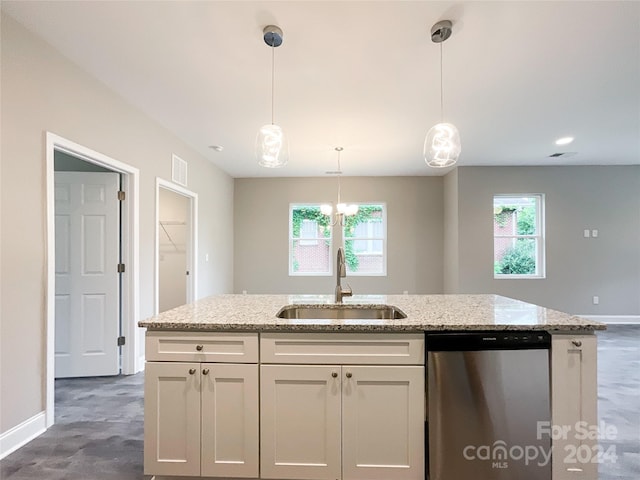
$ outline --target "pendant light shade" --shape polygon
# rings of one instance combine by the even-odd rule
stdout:
[[[274,55],[275,48],[280,46],[283,41],[283,32],[278,26],[270,25],[263,28],[263,38],[265,43],[271,48],[272,52],[271,89],[271,124],[266,124],[259,129],[256,139],[256,155],[259,165],[268,168],[280,168],[287,164],[289,155],[288,148],[288,143],[282,128],[274,123],[274,101],[275,53]]]
[[[429,130],[425,139],[423,155],[428,166],[438,168],[449,167],[456,163],[461,152],[461,144],[459,131],[453,124],[442,121]],[[432,42],[440,44],[440,96],[441,118],[444,118],[443,84],[442,51],[442,43],[450,37],[452,32],[452,22],[445,20],[434,24],[431,30]]]
[[[451,166],[455,164],[461,152],[460,136],[458,130],[454,125],[447,123],[439,123],[432,127],[427,134],[424,146],[424,156],[426,161],[429,166],[438,168]]]
[[[283,167],[288,162],[288,142],[281,127],[274,124],[268,124],[260,127],[256,140],[256,155],[260,166],[271,168],[276,168]]]

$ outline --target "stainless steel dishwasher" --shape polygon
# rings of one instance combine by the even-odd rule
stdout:
[[[549,336],[546,332],[510,332],[427,334],[428,416],[428,460],[427,479],[432,480],[551,480],[551,451],[550,438],[540,426],[549,426],[550,419]]]

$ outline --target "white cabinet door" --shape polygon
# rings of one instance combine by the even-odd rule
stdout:
[[[145,370],[145,388],[144,403],[145,421],[144,444],[144,473],[150,475],[175,475],[196,476],[200,474],[200,377],[199,363],[175,363],[147,362]]]
[[[262,365],[261,373],[261,478],[278,479],[324,479],[335,480],[341,478],[341,379],[340,366]]]
[[[386,480],[390,479],[413,480],[424,480],[424,375],[424,366],[342,366],[343,436],[343,480]]]
[[[565,429],[567,435],[560,435],[552,439],[553,452],[552,461],[553,480],[589,480],[597,478],[597,463],[592,463],[591,459],[597,454],[595,440],[581,439],[581,432],[576,430],[577,422],[583,422],[584,427],[594,427],[597,422],[597,389],[596,358],[597,348],[595,335],[558,335],[552,335],[551,364],[551,392],[552,424],[556,429],[561,428]]]
[[[231,477],[254,478],[259,477],[258,455],[258,364],[220,364],[200,363],[202,387],[201,399],[202,425],[201,477]]]

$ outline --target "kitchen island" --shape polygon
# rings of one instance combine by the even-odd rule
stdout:
[[[596,351],[594,330],[605,329],[604,325],[543,307],[495,295],[365,295],[346,298],[344,309],[361,305],[392,305],[405,314],[407,318],[279,318],[275,315],[286,305],[333,306],[333,295],[218,295],[179,307],[139,323],[146,328],[145,429],[145,472],[158,480],[188,478],[357,479],[414,480],[425,479],[425,421],[427,416],[425,332],[511,332],[515,334],[551,333],[550,361],[550,425],[571,428],[579,422],[596,425]],[[565,448],[577,446],[575,438],[568,436],[553,438],[552,479],[595,479],[597,463],[568,464]],[[594,441],[581,439],[579,445],[592,450]]]

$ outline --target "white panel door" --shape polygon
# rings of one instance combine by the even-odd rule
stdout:
[[[258,364],[222,364],[202,363],[200,367],[202,375],[201,410],[202,414],[201,437],[201,477],[255,478],[259,477],[259,454],[258,443],[259,439],[258,408]]]
[[[117,198],[119,175],[115,173],[83,172],[55,172],[55,251],[56,255],[55,304],[55,374],[57,378],[68,377],[114,375],[119,374],[119,350],[117,344],[119,332],[119,280],[117,270],[119,259],[119,206]]]
[[[261,365],[261,479],[322,479],[335,480],[340,478],[341,444],[341,427],[340,366],[311,366]]]
[[[200,476],[200,428],[201,424],[200,405],[200,363],[156,362],[147,362],[145,366],[144,419],[144,474],[149,475],[173,475]]]
[[[424,413],[425,409],[424,366],[342,366],[343,452],[343,471],[342,480],[425,480],[424,456]]]

